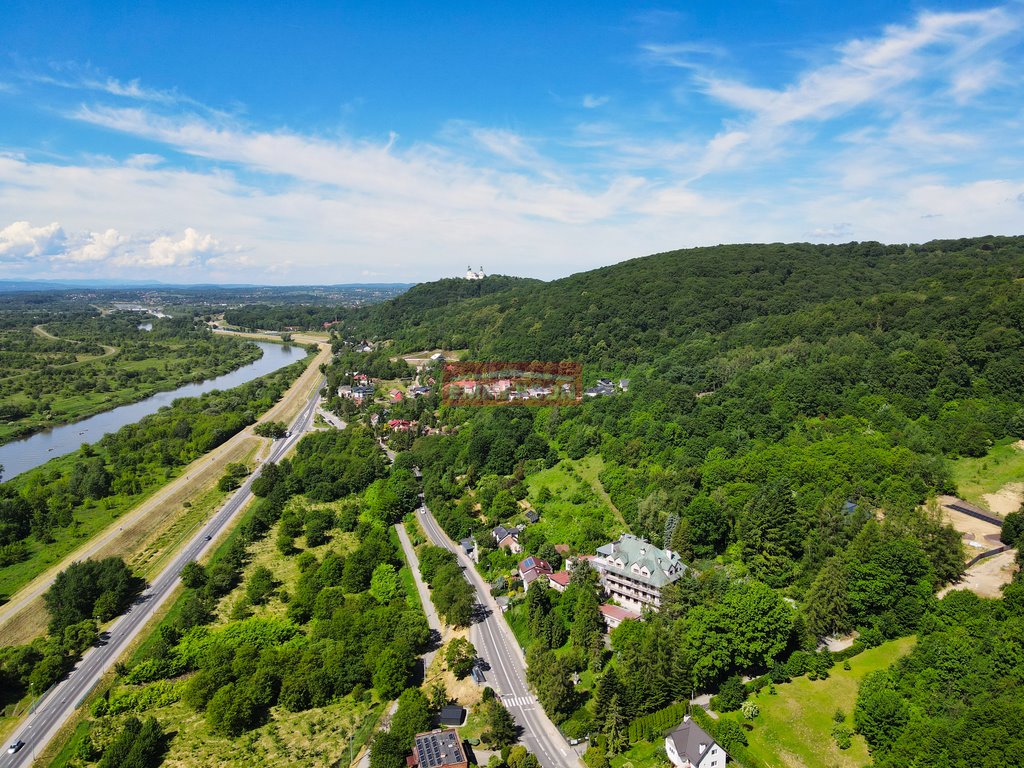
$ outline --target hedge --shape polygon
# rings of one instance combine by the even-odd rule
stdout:
[[[628,736],[631,744],[643,741],[650,741],[654,738],[663,736],[682,721],[687,711],[687,702],[672,704],[657,711],[633,720],[628,727]]]

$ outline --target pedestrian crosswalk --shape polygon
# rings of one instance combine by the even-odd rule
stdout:
[[[507,707],[511,706],[522,707],[532,706],[535,702],[533,696],[516,696],[507,694],[500,697],[502,701]]]

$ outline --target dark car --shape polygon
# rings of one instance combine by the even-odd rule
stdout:
[[[8,754],[14,754],[18,752],[25,745],[25,741],[17,740],[10,744],[7,750]]]

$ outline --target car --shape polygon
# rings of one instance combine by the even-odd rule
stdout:
[[[485,678],[482,670],[479,665],[475,665],[472,667],[471,674],[473,679],[477,684],[481,684],[485,682]]]
[[[24,745],[24,741],[16,740],[10,744],[7,750],[8,754],[14,754],[18,752]]]
[[[203,537],[205,541],[210,541],[212,540],[212,536],[211,535],[207,535]]]

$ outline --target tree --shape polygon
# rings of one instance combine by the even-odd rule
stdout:
[[[619,677],[614,666],[610,666],[608,670],[598,681],[594,698],[594,712],[595,720],[599,723],[607,722],[612,706],[612,700],[617,697],[621,697],[623,690]]]
[[[511,715],[503,704],[498,698],[494,698],[488,703],[487,718],[487,738],[490,744],[497,748],[504,748],[512,745],[518,737],[518,729]]]
[[[263,422],[256,425],[253,430],[258,436],[275,439],[284,438],[288,431],[287,425],[282,422],[271,421]]]
[[[508,490],[501,490],[495,496],[489,508],[489,515],[491,519],[498,521],[504,521],[516,514],[519,510],[519,506],[514,497]]]
[[[827,560],[812,585],[807,595],[805,612],[808,630],[817,638],[849,631],[849,619],[844,564],[839,556]]]
[[[603,732],[606,737],[606,750],[614,755],[625,750],[629,747],[628,728],[628,723],[625,713],[625,709],[620,695],[616,694],[611,699],[606,719],[603,725]]]
[[[406,686],[413,670],[414,662],[412,653],[406,648],[400,649],[390,645],[382,653],[378,659],[376,668],[373,674],[373,684],[382,699],[387,700],[396,698]]]
[[[472,669],[477,657],[476,649],[468,639],[457,637],[448,643],[445,653],[445,661],[450,671],[459,679],[466,677]]]
[[[885,750],[895,742],[909,718],[906,705],[901,696],[894,690],[891,677],[886,669],[866,675],[862,682],[858,694],[854,711],[854,722],[857,732],[864,736],[872,750]]]
[[[1024,511],[1016,511],[1010,513],[1005,517],[1000,534],[1000,538],[1003,543],[1013,547],[1020,547],[1024,533]]]
[[[755,576],[773,586],[782,586],[788,582],[795,568],[795,560],[799,554],[802,536],[800,518],[794,502],[792,490],[786,481],[777,480],[762,488],[747,506],[739,524],[739,533],[744,557]]]
[[[407,751],[396,734],[389,731],[381,730],[374,737],[370,752],[370,768],[404,768]]]
[[[527,653],[527,680],[536,690],[538,699],[554,723],[558,724],[565,720],[571,712],[576,709],[576,694],[571,679],[571,673],[564,659],[556,657],[553,652],[544,649],[539,643],[532,644]]]
[[[737,675],[733,675],[726,679],[720,688],[717,695],[718,707],[720,711],[724,712],[733,711],[739,709],[746,698],[747,693],[741,678]]]
[[[429,703],[420,689],[416,687],[410,687],[403,691],[398,699],[398,707],[391,722],[390,731],[398,738],[401,745],[405,750],[412,750],[413,741],[416,734],[430,730],[432,723],[432,718]]]
[[[389,604],[398,592],[400,583],[395,567],[389,563],[382,563],[373,570],[370,582],[369,592],[380,604]]]
[[[717,604],[710,606],[699,606],[691,610],[684,621],[686,642],[693,664],[693,676],[699,685],[707,684],[731,672],[758,668],[767,669],[771,663],[786,647],[793,625],[793,612],[777,593],[761,582],[750,581],[739,583],[729,588]]]
[[[200,564],[194,561],[189,561],[183,568],[181,574],[182,583],[186,588],[193,589],[202,589],[205,585],[207,580],[205,568]]]
[[[256,605],[263,604],[276,587],[276,583],[272,572],[264,566],[260,566],[255,569],[248,579],[246,585],[246,596],[251,604]]]

